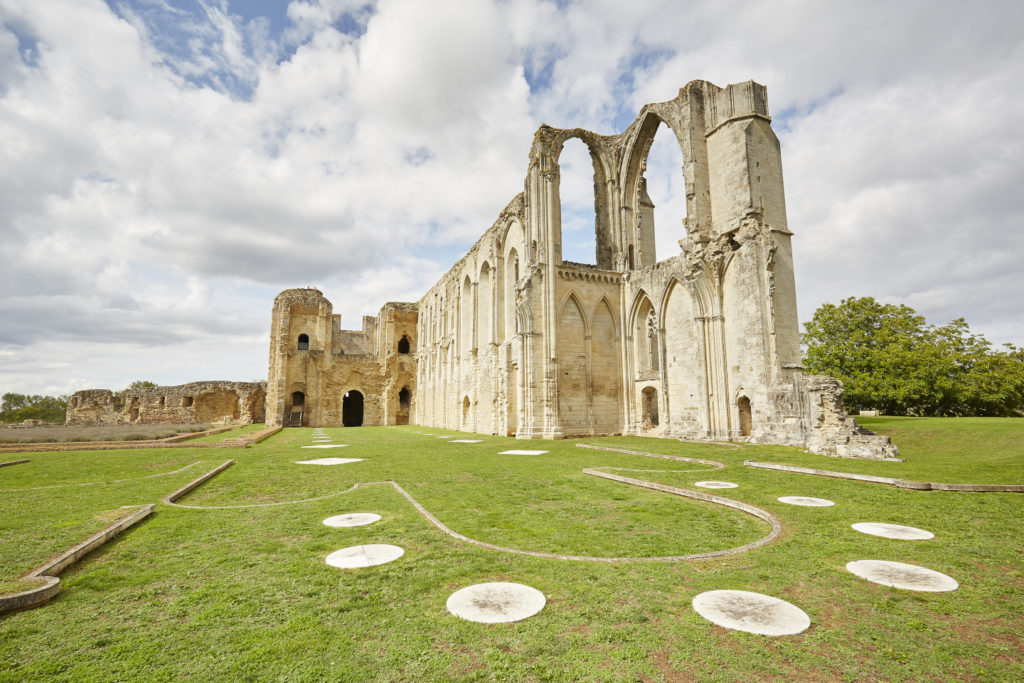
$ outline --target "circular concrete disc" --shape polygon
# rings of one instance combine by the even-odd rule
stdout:
[[[523,455],[540,455],[548,453],[550,451],[542,450],[530,450],[514,449],[501,452],[498,454]]]
[[[372,544],[366,545],[354,546],[333,552],[325,560],[328,565],[339,568],[348,569],[361,568],[383,564],[396,560],[404,554],[404,550],[398,546],[383,544]]]
[[[493,582],[473,585],[461,589],[452,594],[447,600],[446,607],[451,614],[472,621],[482,623],[496,623],[513,622],[525,619],[538,613],[546,605],[546,599],[543,593],[531,587],[520,584],[507,582]]]
[[[695,486],[713,489],[726,489],[737,488],[739,484],[721,481],[699,481],[695,482]]]
[[[449,443],[480,443],[483,441],[481,440],[456,439],[452,440],[450,440]]]
[[[777,500],[784,503],[798,506],[819,507],[827,507],[835,505],[834,501],[815,497],[793,496],[785,496],[777,498]]]
[[[692,606],[701,616],[715,624],[729,629],[770,636],[791,635],[801,633],[810,626],[810,619],[804,611],[787,601],[759,593],[735,590],[714,590],[699,594],[692,600]]]
[[[913,527],[887,523],[855,523],[851,525],[853,529],[866,534],[887,538],[905,540],[924,540],[934,538],[934,534],[925,530]]]
[[[329,448],[333,448],[348,447],[344,444],[314,444],[316,445],[301,446],[300,448],[308,449],[313,448],[320,449]]]
[[[897,562],[874,560],[861,560],[847,563],[846,567],[848,571],[862,578],[882,585],[909,590],[925,592],[946,592],[956,590],[959,585],[955,579],[936,571],[914,565]]]
[[[363,461],[363,459],[343,458],[323,458],[304,461],[297,461],[296,464],[319,465],[338,465]]]
[[[332,527],[357,527],[371,524],[381,519],[381,515],[373,513],[349,513],[351,514],[336,515],[323,520],[323,524]]]

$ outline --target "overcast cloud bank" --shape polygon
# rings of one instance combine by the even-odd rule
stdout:
[[[1024,139],[1016,126],[1023,116],[1024,9],[1016,3],[986,4],[984,12],[959,2],[587,2],[411,0],[293,2],[275,16],[254,16],[249,2],[203,1],[0,0],[0,391],[44,393],[122,386],[136,378],[174,384],[199,379],[252,379],[265,375],[270,306],[277,291],[292,286],[319,285],[351,328],[387,300],[415,300],[464,252],[522,187],[531,137],[539,123],[619,133],[644,103],[670,99],[689,79],[708,79],[720,85],[752,79],[767,85],[784,167],[802,321],[822,302],[860,295],[911,305],[936,324],[961,316],[994,341],[1024,344],[1024,229],[1015,190],[1024,178]],[[661,134],[647,171],[657,211],[659,258],[681,237],[681,156]],[[566,147],[566,242],[593,251],[590,160]]]

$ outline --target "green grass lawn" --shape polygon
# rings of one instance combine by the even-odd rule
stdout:
[[[642,438],[588,438],[589,443],[720,461],[726,469],[574,447],[575,441],[543,442],[484,437],[481,444],[455,444],[413,432],[454,433],[416,427],[326,429],[345,448],[310,449],[312,429],[288,429],[251,448],[32,453],[28,464],[0,469],[0,582],[8,582],[106,524],[121,505],[153,502],[231,457],[237,463],[178,502],[195,506],[263,505],[259,507],[185,509],[159,504],[156,514],[64,573],[59,597],[45,607],[0,617],[0,680],[778,680],[1018,680],[1024,677],[1024,553],[1021,542],[1022,494],[927,492],[742,467],[745,459],[946,482],[1024,483],[1024,420],[878,418],[862,424],[892,435],[907,463],[873,463],[808,455],[792,448],[748,446],[739,449]],[[701,561],[613,563],[552,560],[482,549],[444,535],[389,485],[366,486],[344,494],[354,483],[396,481],[451,529],[478,540],[523,550],[596,556],[645,558],[708,552],[747,544],[767,534],[768,524],[734,510],[584,475],[586,467],[623,468],[622,475],[688,488],[703,478],[736,482],[740,488],[714,492],[764,508],[780,519],[784,531],[777,541],[750,552]],[[812,627],[798,636],[770,638],[722,629],[697,616],[689,602],[702,591],[726,588],[760,592],[789,600],[810,614]],[[479,625],[448,615],[444,601],[458,588],[487,581],[513,581],[539,588],[549,601],[540,614],[516,624]],[[927,566],[955,577],[962,586],[954,593],[926,594],[888,588],[858,579],[843,568],[856,559],[886,559]],[[337,570],[323,563],[330,551],[365,543],[391,543],[405,548],[405,556],[390,564],[359,570]],[[848,527],[858,521],[895,522],[929,529],[936,539],[912,542],[865,536]],[[324,527],[323,518],[348,512],[376,512],[384,518],[372,526],[346,529]],[[776,501],[782,495],[810,495],[836,500],[833,508],[799,508]],[[324,457],[363,458],[362,462],[324,468],[294,462]],[[509,447],[550,450],[542,456],[498,455]]]

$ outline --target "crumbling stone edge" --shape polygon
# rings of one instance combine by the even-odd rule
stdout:
[[[20,460],[12,461],[0,463],[0,467],[13,466],[13,465],[22,464],[29,462],[29,459],[22,459]]]
[[[172,504],[176,501],[221,472],[234,464],[234,460],[228,460],[212,470],[202,475],[196,479],[163,498],[163,502],[167,504]]]
[[[155,507],[154,503],[138,506],[126,506],[126,508],[138,508],[133,512],[120,519],[27,574],[23,579],[46,579],[45,584],[12,595],[0,596],[0,614],[13,611],[37,607],[51,600],[58,592],[60,583],[59,574],[96,548],[106,543],[122,532],[135,525],[153,513]]]
[[[581,443],[577,443],[576,447],[580,448],[598,450],[609,452],[640,456],[706,465],[714,469],[723,469],[726,465],[721,462],[710,460],[660,454],[617,448]]]
[[[1024,485],[980,484],[953,484],[908,480],[870,475],[823,470],[780,464],[749,461],[744,462],[745,466],[754,468],[774,470],[861,481],[884,484],[906,489],[917,490],[954,491],[971,492],[1013,492],[1024,493]]]

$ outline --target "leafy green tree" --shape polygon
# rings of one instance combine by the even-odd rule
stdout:
[[[126,390],[135,390],[158,387],[157,383],[150,381],[140,380],[132,381]]]
[[[26,395],[14,393],[5,393],[0,400],[0,421],[7,423],[18,423],[28,419],[34,419],[49,422],[64,422],[65,420],[68,397],[64,396],[57,397],[37,395]]]
[[[1024,351],[1008,344],[1004,351],[995,351],[983,336],[972,334],[966,321],[960,318],[940,327],[930,325],[909,306],[882,304],[870,297],[843,299],[840,305],[823,304],[804,327],[805,365],[810,372],[834,376],[844,382],[845,403],[849,410],[877,409],[890,414],[928,415],[1019,415],[1024,409]]]

